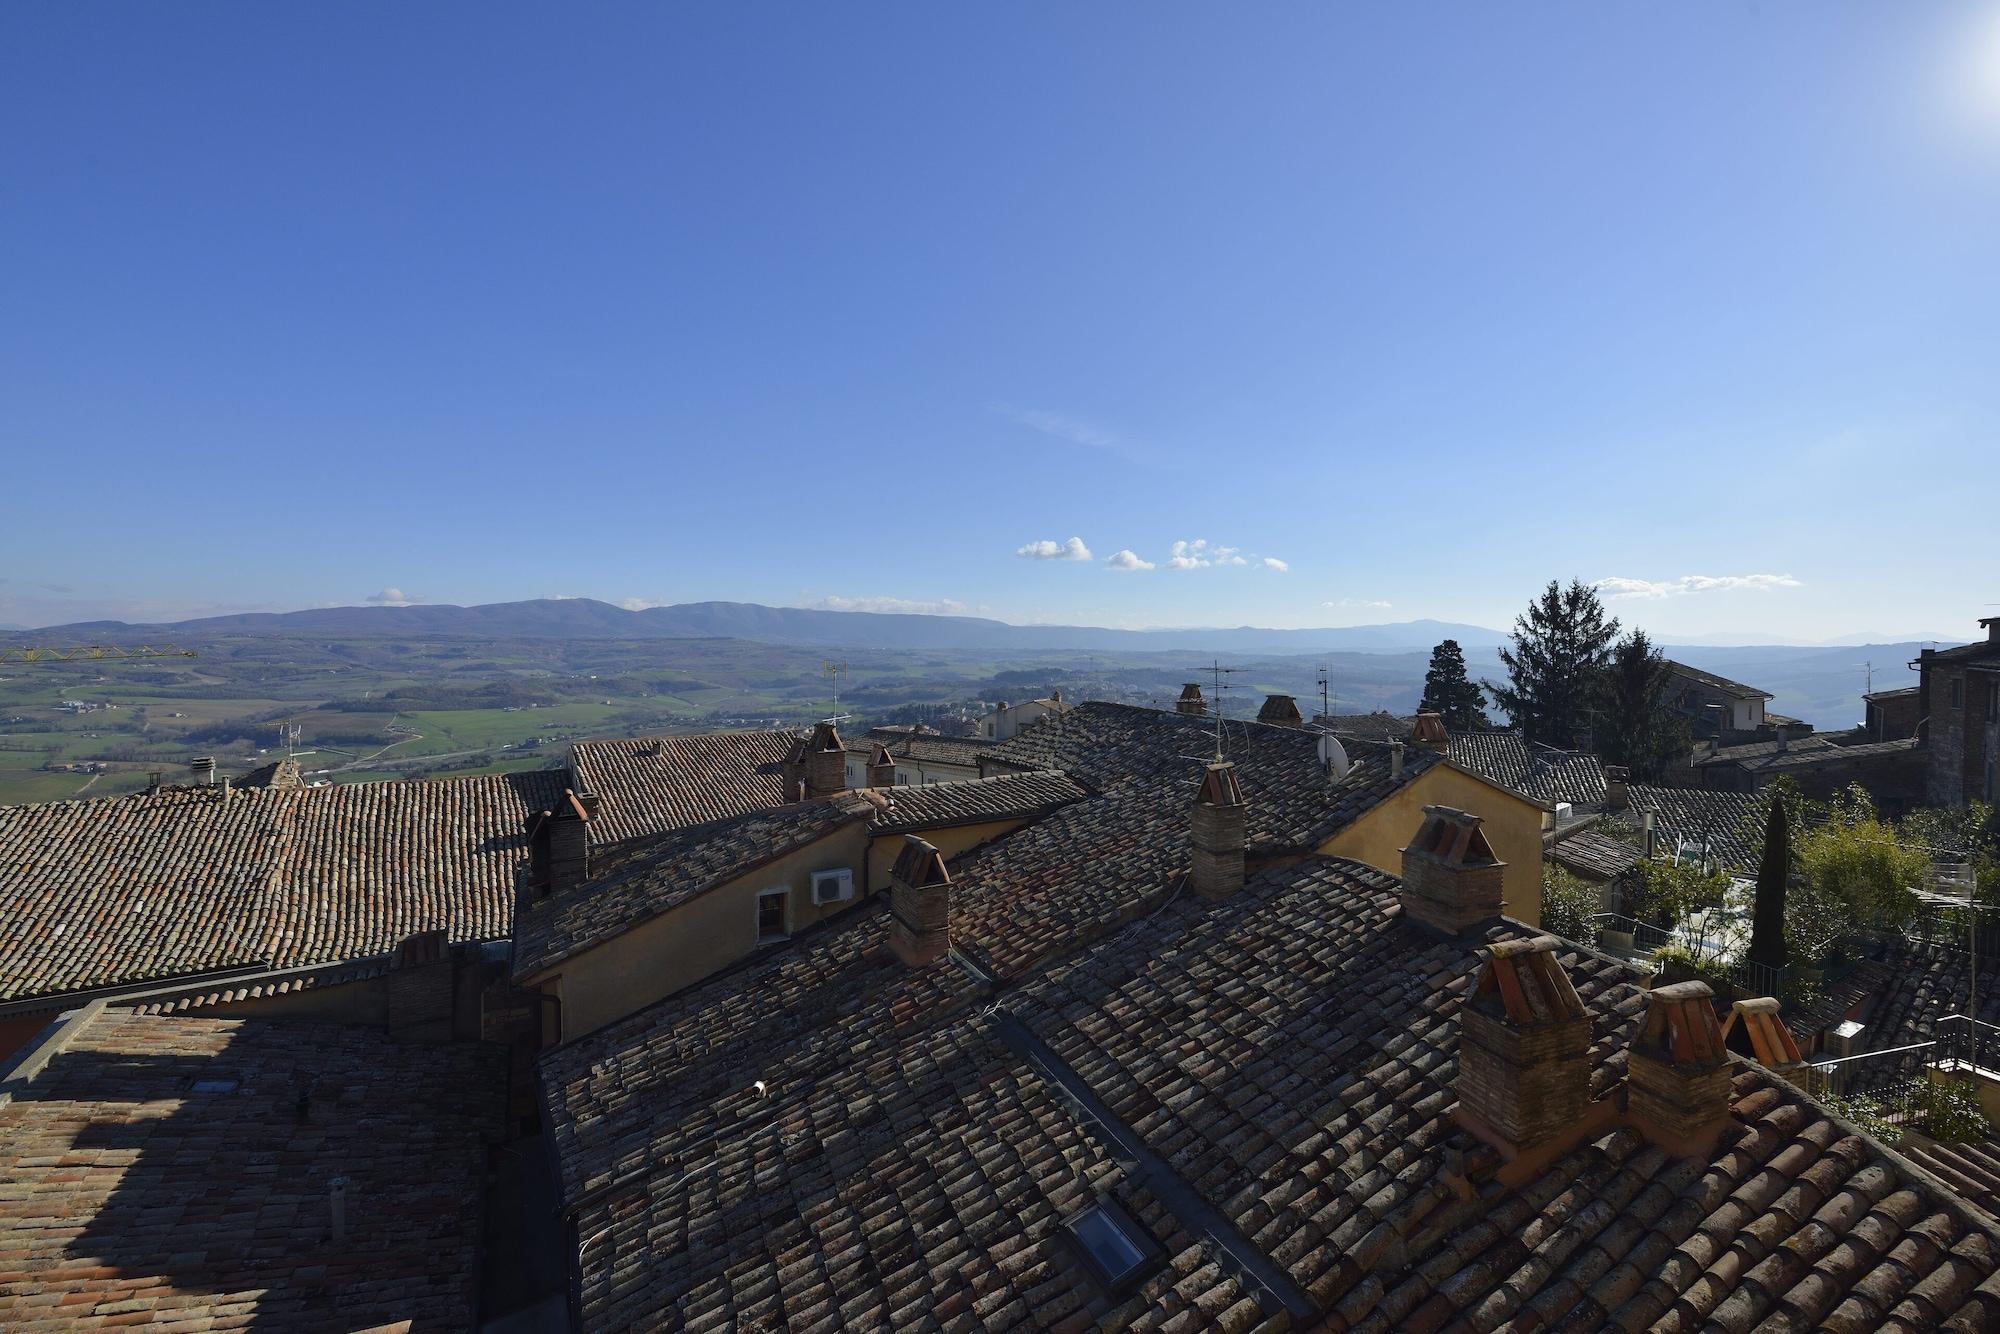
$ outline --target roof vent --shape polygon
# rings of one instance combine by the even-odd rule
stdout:
[[[1647,1008],[1642,1027],[1628,1055],[1628,1107],[1635,1125],[1651,1139],[1675,1154],[1708,1154],[1730,1116],[1732,1092],[1727,1051],[1714,1013],[1712,989],[1704,982],[1688,981],[1654,988],[1645,994]]]
[[[1459,1071],[1456,1086],[1459,1122],[1509,1156],[1554,1139],[1582,1122],[1589,1095],[1589,1018],[1556,954],[1562,943],[1551,935],[1494,943],[1461,1012]]]
[[[1406,918],[1449,935],[1487,926],[1502,914],[1504,864],[1495,857],[1483,833],[1481,817],[1450,807],[1435,805],[1424,807],[1424,822],[1403,852],[1401,904]]]
[[[196,783],[200,785],[209,785],[214,782],[216,771],[216,759],[211,756],[199,756],[190,761],[190,769]]]

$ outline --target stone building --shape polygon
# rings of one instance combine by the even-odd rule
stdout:
[[[1984,639],[1951,650],[1924,650],[1916,663],[1920,673],[1917,736],[1928,760],[1926,796],[1931,805],[1959,806],[1973,800],[1993,801],[2000,792],[2000,617],[1981,618]]]

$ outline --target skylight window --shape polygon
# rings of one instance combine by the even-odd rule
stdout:
[[[1100,1198],[1068,1218],[1063,1225],[1071,1243],[1094,1279],[1111,1295],[1121,1295],[1137,1284],[1158,1262],[1163,1254],[1153,1238],[1114,1201],[1108,1198]]]

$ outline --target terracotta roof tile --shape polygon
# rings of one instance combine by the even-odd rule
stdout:
[[[583,741],[572,746],[572,765],[579,792],[592,792],[604,800],[591,835],[595,842],[612,842],[701,824],[788,802],[777,767],[803,735],[790,731],[738,731],[703,734]]]
[[[880,789],[878,793],[887,805],[874,819],[874,828],[882,834],[1039,816],[1085,796],[1085,790],[1061,772],[1026,772],[937,784]]]
[[[1507,731],[1463,731],[1450,733],[1448,754],[1453,763],[1483,776],[1539,802],[1595,806],[1604,802],[1606,784],[1603,770],[1596,756],[1529,744],[1519,733]]]

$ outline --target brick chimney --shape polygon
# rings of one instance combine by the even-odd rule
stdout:
[[[1628,1112],[1633,1124],[1655,1142],[1677,1155],[1707,1155],[1730,1118],[1732,1093],[1729,1060],[1713,1007],[1713,993],[1705,982],[1688,981],[1655,988],[1645,993],[1647,1007],[1642,1027],[1629,1052],[1627,1070]]]
[[[1305,723],[1294,696],[1283,694],[1272,694],[1267,696],[1258,714],[1257,721],[1269,725],[1291,728],[1301,728]]]
[[[1233,762],[1219,761],[1208,764],[1190,817],[1191,885],[1203,897],[1215,901],[1240,890],[1245,880],[1244,854],[1246,839],[1247,812]]]
[[[822,799],[831,797],[846,789],[846,757],[844,745],[833,722],[821,722],[815,726],[807,745],[804,779],[807,799]]]
[[[1780,1004],[1774,997],[1736,1000],[1723,1026],[1722,1035],[1725,1048],[1747,1055],[1783,1078],[1802,1088],[1806,1085],[1806,1066],[1799,1047],[1780,1013]]]
[[[896,955],[910,968],[923,967],[946,957],[949,950],[949,877],[937,848],[920,838],[907,836],[891,871],[890,944]]]
[[[1630,797],[1629,786],[1630,776],[1629,769],[1623,766],[1608,765],[1603,768],[1605,779],[1605,794],[1603,804],[1606,811],[1621,811],[1628,808]]]
[[[809,751],[807,738],[794,738],[779,766],[782,793],[780,801],[788,803],[804,799],[807,782],[807,763]]]
[[[1434,712],[1424,712],[1416,716],[1412,732],[1412,741],[1417,745],[1442,755],[1447,753],[1449,748],[1449,735],[1441,714]]]
[[[588,876],[588,850],[587,827],[592,817],[573,791],[566,789],[544,822],[547,840],[547,881],[549,894],[560,894],[582,883]]]
[[[1495,943],[1460,1014],[1460,1052],[1456,1087],[1459,1123],[1510,1158],[1566,1134],[1584,1123],[1589,1101],[1589,1018],[1556,954],[1562,944],[1553,936],[1544,935]]]
[[[896,773],[896,762],[885,745],[877,744],[873,749],[867,766],[867,787],[872,788],[890,788],[895,785]]]
[[[1502,914],[1504,864],[1496,859],[1482,831],[1480,817],[1454,808],[1436,805],[1424,807],[1424,822],[1402,854],[1402,910],[1407,919],[1452,936],[1489,925]]]
[[[1175,706],[1175,712],[1191,716],[1205,716],[1207,712],[1207,704],[1198,683],[1185,683]]]

